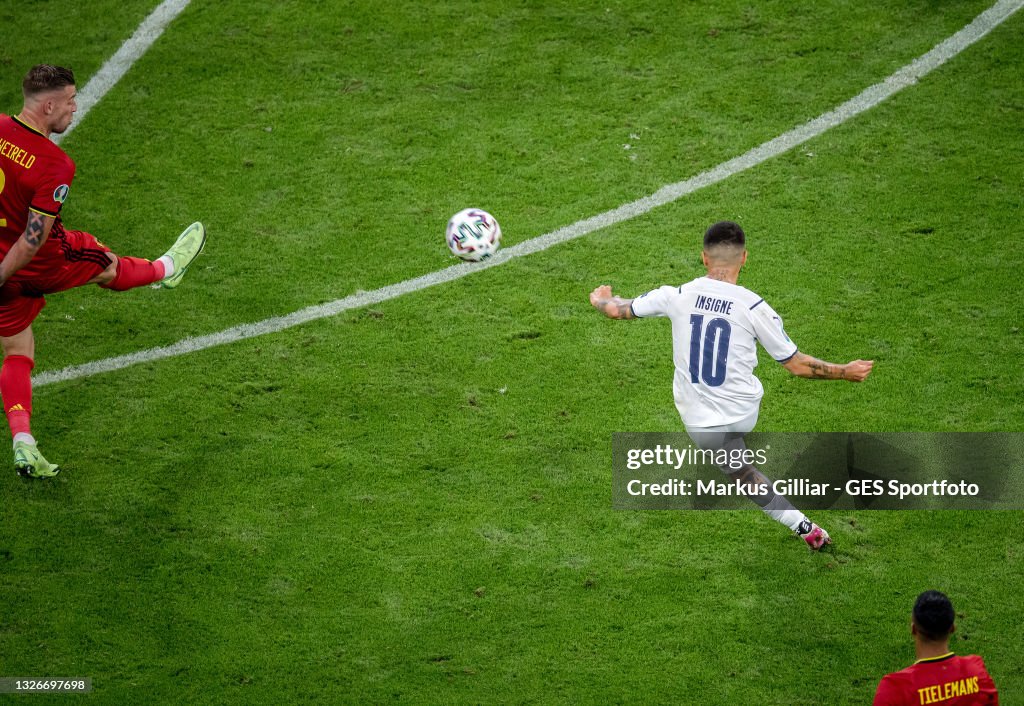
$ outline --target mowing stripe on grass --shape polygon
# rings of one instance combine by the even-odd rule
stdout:
[[[117,370],[139,363],[151,362],[280,331],[308,322],[336,315],[346,311],[382,302],[471,274],[579,237],[640,215],[762,163],[807,141],[875,106],[935,69],[980,39],[1024,6],[1024,0],[1000,0],[961,30],[882,81],[832,110],[737,157],[684,181],[668,185],[648,196],[502,250],[490,260],[480,264],[461,264],[367,292],[359,292],[339,300],[302,309],[287,315],[233,327],[217,333],[182,340],[173,344],[39,374],[33,379],[36,386],[71,380]]]
[[[90,111],[119,81],[127,72],[136,60],[140,58],[159,37],[168,25],[172,21],[184,10],[191,0],[164,0],[139,26],[133,34],[111,58],[107,60],[77,95],[78,108],[75,120],[63,134],[53,136],[53,141],[59,144]]]

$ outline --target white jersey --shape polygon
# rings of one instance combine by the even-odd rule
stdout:
[[[638,317],[667,316],[672,322],[675,402],[686,428],[728,425],[757,413],[764,388],[753,372],[757,364],[756,341],[760,342],[767,352],[779,362],[785,362],[797,353],[797,347],[784,332],[782,319],[760,296],[738,285],[702,277],[678,287],[663,286],[639,297],[632,302],[633,313]]]

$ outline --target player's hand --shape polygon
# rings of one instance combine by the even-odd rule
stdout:
[[[857,360],[845,364],[843,378],[852,382],[861,382],[867,378],[871,371],[873,366],[873,361]]]
[[[610,285],[601,285],[594,289],[590,294],[589,298],[590,302],[595,308],[602,309],[604,304],[612,298],[612,289]]]

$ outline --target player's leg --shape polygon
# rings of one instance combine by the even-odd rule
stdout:
[[[25,286],[32,290],[50,294],[90,284],[121,291],[152,284],[166,276],[164,263],[157,261],[152,262],[139,258],[119,257],[91,234],[83,231],[62,230],[58,236],[61,241],[59,248],[37,268],[38,272],[22,280]]]
[[[783,495],[774,492],[772,481],[752,464],[744,464],[737,468],[725,464],[719,468],[732,480],[756,492],[748,492],[747,496],[769,516],[798,534],[815,551],[832,542],[825,530],[812,522]],[[743,457],[746,447],[744,437],[756,424],[757,417],[757,413],[735,424],[716,427],[687,428],[688,434],[701,449],[726,450],[726,458],[734,459]]]
[[[53,477],[61,471],[56,464],[49,463],[39,452],[31,432],[32,395],[31,372],[34,366],[34,336],[30,325],[18,333],[11,336],[0,336],[0,343],[4,356],[0,372],[0,393],[12,435],[16,469],[19,474],[28,477]]]
[[[199,223],[194,223],[185,230],[166,253],[154,261],[128,256],[119,256],[110,251],[90,234],[78,231],[67,232],[65,237],[71,251],[78,253],[92,253],[101,252],[105,258],[102,271],[89,277],[85,284],[97,284],[101,287],[117,291],[124,291],[157,283],[166,288],[173,288],[179,284],[189,266],[201,252],[205,244],[206,236],[204,227]]]
[[[820,549],[825,545],[831,543],[831,539],[825,530],[808,519],[805,514],[792,505],[786,496],[776,493],[772,489],[772,481],[753,465],[747,464],[738,470],[726,473],[730,478],[743,484],[747,487],[767,488],[767,492],[759,496],[754,494],[749,496],[766,514],[795,532],[814,550]]]
[[[150,285],[163,279],[165,275],[165,265],[158,260],[154,261],[125,256],[118,256],[111,252],[106,254],[111,262],[102,272],[89,280],[86,284],[98,284],[100,287],[117,291],[125,291],[135,288]]]
[[[688,434],[700,448],[715,451],[717,455],[727,459],[719,468],[728,478],[742,487],[747,497],[774,519],[794,530],[805,517],[790,504],[786,498],[774,492],[772,481],[767,477],[754,465],[740,461],[747,450],[743,433],[730,430],[730,426],[722,427],[687,428]]]

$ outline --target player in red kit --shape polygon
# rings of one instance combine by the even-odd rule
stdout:
[[[184,231],[167,253],[154,261],[116,255],[89,233],[64,229],[59,211],[68,197],[76,166],[69,156],[49,139],[50,135],[64,133],[77,110],[75,80],[70,69],[48,65],[33,66],[23,81],[24,107],[17,116],[0,115],[0,333],[4,358],[0,373],[0,393],[13,438],[16,471],[27,477],[52,477],[61,469],[41,456],[30,428],[32,405],[31,371],[34,366],[35,342],[31,324],[45,304],[45,295],[92,283],[107,289],[121,291],[157,283],[166,288],[177,287],[187,268],[203,249],[206,237],[203,225],[197,222]]]
[[[917,660],[914,664],[898,672],[886,675],[880,682],[872,706],[998,706],[999,700],[995,684],[987,672],[982,658],[976,655],[958,656],[949,650],[949,637],[955,630],[953,605],[945,595],[937,591],[926,591],[917,598],[913,609],[911,630],[914,637]]]

